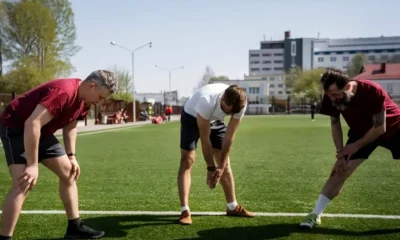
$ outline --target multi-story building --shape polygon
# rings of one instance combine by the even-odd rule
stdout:
[[[367,55],[369,63],[374,63],[378,61],[384,61],[389,59],[395,55],[400,55],[400,37],[385,37],[366,38],[329,39],[315,39],[313,42],[313,62],[314,68],[323,67],[323,68],[332,67],[343,70],[347,70],[350,62],[355,54],[362,53]]]
[[[291,39],[289,31],[286,31],[284,40],[270,41],[260,41],[260,49],[253,50],[249,50],[249,76],[266,76],[279,74],[281,75],[286,73],[291,67],[298,66],[304,69],[311,69],[312,67],[313,38],[299,38]]]

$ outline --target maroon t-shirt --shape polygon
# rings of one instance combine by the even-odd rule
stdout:
[[[38,104],[40,104],[46,108],[53,116],[52,120],[42,127],[41,134],[44,136],[52,135],[59,129],[64,127],[75,120],[83,120],[90,108],[85,106],[84,101],[80,101],[78,97],[78,90],[80,79],[56,79],[43,84],[29,91],[10,102],[0,117],[0,122],[7,127],[16,128],[24,128],[24,123],[30,116]]]
[[[328,96],[324,95],[321,105],[320,113],[338,118],[341,113],[350,129],[349,135],[361,138],[373,127],[373,116],[385,110],[386,110],[386,133],[381,137],[384,139],[391,136],[394,133],[400,129],[400,108],[391,100],[389,96],[379,84],[368,80],[357,80],[357,89],[356,93],[351,100],[347,109],[343,111],[340,111],[333,106],[332,102]]]

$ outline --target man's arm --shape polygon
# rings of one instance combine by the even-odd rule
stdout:
[[[338,117],[332,117],[331,115],[331,125],[332,137],[337,151],[340,150],[343,146],[343,134],[341,125],[340,116]]]
[[[223,169],[225,168],[228,162],[228,158],[230,151],[235,135],[236,130],[238,127],[240,123],[240,119],[235,119],[237,118],[232,117],[227,127],[227,129],[223,140],[221,152],[221,165],[217,168]]]
[[[76,148],[77,127],[78,122],[76,119],[75,121],[73,121],[63,128],[63,137],[66,153],[67,151],[67,154],[71,153],[75,154]]]
[[[210,135],[211,131],[210,126],[210,120],[204,118],[199,114],[197,114],[197,122],[199,129],[200,139],[202,147],[202,151],[206,162],[208,167],[212,167],[215,166],[213,157],[213,153],[212,146],[210,140]]]
[[[386,111],[384,110],[373,116],[373,125],[371,129],[364,135],[364,137],[355,142],[355,143],[359,149],[370,143],[374,141],[380,136],[386,132]]]
[[[25,157],[27,161],[27,165],[30,166],[34,165],[38,165],[38,155],[39,141],[41,133],[41,128],[50,121],[53,117],[52,115],[46,108],[39,104],[30,116],[25,122],[24,127],[24,137]]]

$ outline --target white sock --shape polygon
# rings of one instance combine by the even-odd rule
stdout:
[[[316,214],[318,216],[322,214],[322,213],[330,202],[331,200],[326,197],[325,196],[321,194],[312,213]]]
[[[228,209],[230,210],[234,210],[238,204],[236,200],[235,201],[227,204]]]
[[[190,211],[189,206],[184,206],[181,208],[181,212],[185,211],[186,210]]]

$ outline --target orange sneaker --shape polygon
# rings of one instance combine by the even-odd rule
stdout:
[[[186,210],[182,212],[180,216],[179,223],[179,224],[184,225],[191,225],[192,223],[191,215],[189,211],[187,210]]]
[[[254,217],[255,215],[255,214],[249,211],[248,211],[241,206],[239,205],[237,205],[234,210],[229,210],[231,209],[227,208],[227,212],[226,210],[228,216],[247,217]]]

